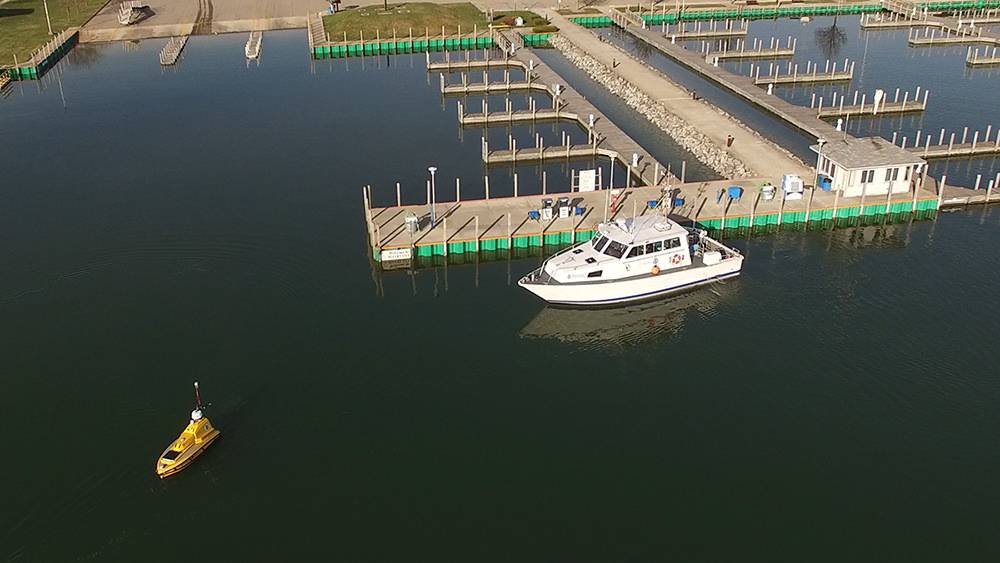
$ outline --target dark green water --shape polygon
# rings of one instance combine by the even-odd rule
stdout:
[[[398,179],[419,199],[428,162],[470,180],[482,175],[478,138],[458,140],[451,102],[443,113],[434,82],[428,83],[419,57],[388,68],[343,61],[309,66],[302,33],[266,34],[262,66],[244,68],[241,36],[191,39],[180,68],[161,73],[155,58],[161,42],[145,42],[138,51],[101,47],[88,66],[65,65],[61,83],[28,84],[0,104],[0,319],[0,405],[6,442],[0,472],[0,556],[19,561],[217,560],[468,561],[994,561],[1000,554],[997,526],[1000,402],[995,340],[1000,331],[998,210],[977,208],[918,223],[769,236],[732,242],[748,255],[743,278],[661,303],[603,312],[550,310],[509,282],[536,264],[527,260],[382,275],[379,297],[365,248],[359,187],[370,182],[384,198]],[[200,380],[222,438],[189,470],[163,483],[153,473],[154,458],[185,425],[194,379]]]

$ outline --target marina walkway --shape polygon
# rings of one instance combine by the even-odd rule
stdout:
[[[777,96],[770,95],[754,84],[754,78],[735,75],[706,61],[701,54],[685,49],[682,45],[671,43],[670,39],[651,30],[629,25],[626,31],[658,50],[670,58],[745,99],[749,102],[777,116],[793,126],[815,138],[831,138],[839,133],[834,126],[818,118],[815,110],[791,104]],[[757,158],[746,160],[753,165],[761,161]]]
[[[552,10],[542,9],[541,13],[559,27],[561,36],[609,68],[614,67],[615,72],[651,98],[660,102],[672,113],[684,120],[707,136],[719,147],[726,147],[727,136],[732,135],[734,139],[733,145],[727,150],[735,157],[754,170],[758,176],[778,183],[783,174],[798,174],[809,178],[812,174],[811,170],[796,159],[764,139],[737,124],[705,102],[693,99],[689,92],[662,74],[646,66],[610,44],[602,42],[590,31],[571,23],[568,19]],[[811,111],[806,109],[812,120],[826,126],[822,133],[835,129],[818,119]],[[714,69],[695,52],[690,55],[706,66]],[[751,89],[761,91],[747,79]],[[678,44],[673,47],[683,50]],[[669,39],[664,39],[665,43],[669,44]]]
[[[437,201],[436,222],[431,224],[431,206],[427,203],[382,207],[366,205],[368,231],[376,257],[387,251],[386,256],[425,256],[555,244],[569,244],[589,239],[598,224],[605,221],[658,212],[646,203],[652,201],[664,204],[678,197],[684,199],[682,204],[669,210],[671,217],[683,224],[696,223],[712,229],[740,228],[834,220],[930,211],[943,207],[985,203],[989,194],[991,202],[1000,202],[1000,193],[946,186],[942,194],[930,178],[922,189],[899,194],[844,198],[837,192],[807,190],[801,199],[783,200],[780,193],[771,200],[764,199],[761,191],[762,179],[688,183],[665,187],[642,187],[625,190],[601,190],[589,192],[555,193],[463,201]],[[546,199],[556,200],[565,196],[570,206],[582,208],[582,214],[533,220],[529,213],[540,209]],[[743,188],[742,198],[731,200],[723,194],[731,185]],[[421,228],[413,234],[406,229],[407,216],[415,217]],[[617,206],[609,203],[617,197]]]

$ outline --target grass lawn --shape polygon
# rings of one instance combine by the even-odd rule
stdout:
[[[517,17],[522,17],[527,28],[548,25],[545,19],[530,11],[496,11],[492,22],[471,3],[441,4],[416,2],[400,4],[390,4],[388,12],[381,6],[369,6],[345,11],[324,17],[325,28],[332,41],[343,41],[345,31],[350,42],[360,39],[362,30],[366,40],[376,38],[376,29],[381,38],[391,38],[395,29],[397,37],[407,37],[411,28],[414,36],[423,36],[426,29],[431,36],[440,35],[443,25],[447,34],[457,34],[460,25],[463,34],[472,32],[476,25],[480,31],[486,31],[491,23],[495,25],[511,25]]]
[[[527,32],[527,28],[531,28],[531,31],[538,32],[551,32],[558,31],[558,28],[549,24],[547,20],[541,16],[533,12],[524,10],[517,10],[513,11],[494,11],[494,25],[504,25],[513,26],[517,17],[522,18],[524,25],[523,32]]]
[[[394,28],[398,37],[407,36],[411,27],[415,36],[423,36],[426,28],[431,35],[440,35],[443,25],[447,34],[456,34],[460,25],[463,33],[471,33],[476,25],[481,30],[487,30],[489,23],[484,14],[470,3],[446,4],[418,3],[390,4],[388,12],[384,11],[382,6],[371,6],[348,10],[332,15],[324,17],[325,28],[332,41],[342,41],[346,31],[348,40],[358,40],[362,31],[366,40],[375,38],[377,29],[382,38],[392,37]]]
[[[26,62],[32,52],[44,44],[49,38],[44,8],[42,0],[12,0],[0,5],[0,64],[13,65],[15,53],[19,62]],[[79,26],[106,4],[107,0],[48,0],[48,6],[53,32],[57,33],[68,27]]]

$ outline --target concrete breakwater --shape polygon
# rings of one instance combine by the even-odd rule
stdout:
[[[755,176],[754,171],[746,164],[720,148],[707,137],[682,119],[668,111],[664,106],[650,97],[606,66],[567,40],[558,35],[550,39],[551,45],[561,52],[567,59],[658,127],[704,164],[727,178],[741,178]]]

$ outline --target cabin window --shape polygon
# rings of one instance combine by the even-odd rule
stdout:
[[[608,239],[603,236],[599,236],[593,243],[593,247],[597,252],[601,252],[604,246]]]
[[[863,170],[861,174],[861,184],[867,184],[872,183],[874,180],[875,170]]]
[[[650,254],[659,252],[663,249],[662,241],[657,241],[655,242],[647,243],[645,247],[645,253]]]
[[[624,254],[626,250],[626,246],[619,242],[612,240],[611,239],[604,250],[604,254],[611,256],[615,258],[621,258]]]
[[[678,236],[674,238],[668,239],[664,241],[664,248],[669,250],[670,249],[677,248],[681,246],[681,240]]]
[[[598,270],[590,272],[587,275],[588,278],[597,278],[601,277],[602,274],[602,270]]]
[[[642,244],[631,247],[627,256],[627,258],[632,258],[644,255],[644,247]]]
[[[889,182],[898,180],[899,168],[890,168],[886,170],[885,177],[885,181]]]

